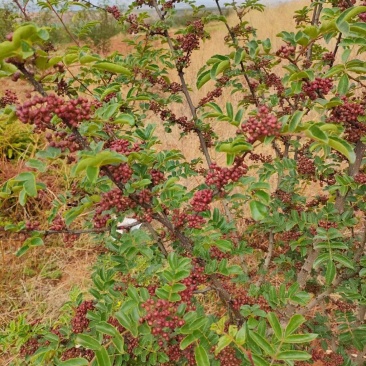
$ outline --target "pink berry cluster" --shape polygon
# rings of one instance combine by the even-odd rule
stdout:
[[[264,105],[263,105],[258,108],[258,113],[254,116],[249,117],[246,123],[242,124],[241,128],[241,132],[245,133],[248,138],[248,142],[252,143],[261,138],[268,136],[278,136],[280,132],[282,126],[278,119],[275,115],[271,113],[270,108]]]
[[[331,79],[329,78],[315,78],[315,80],[310,82],[310,81],[305,82],[302,86],[302,89],[305,94],[312,100],[314,100],[318,98],[318,96],[325,95],[327,95],[332,88],[333,87],[333,83]]]
[[[92,113],[92,104],[86,99],[81,97],[67,101],[53,94],[45,97],[37,96],[32,99],[27,101],[22,105],[18,106],[17,111],[17,116],[23,123],[30,124],[34,124],[37,130],[44,131],[48,128],[52,128],[50,122],[54,115],[57,115],[67,127],[72,127],[77,128],[82,121],[90,120]]]
[[[121,12],[120,11],[116,5],[112,6],[107,6],[106,11],[112,15],[116,20],[119,20],[121,16]]]
[[[200,40],[205,38],[206,36],[204,29],[204,25],[201,19],[197,19],[189,23],[189,32],[183,35],[177,37],[176,42],[175,49],[183,52],[183,56],[180,56],[177,60],[177,67],[181,70],[189,66],[191,61],[191,56],[193,51],[198,49],[199,47]]]
[[[280,57],[288,59],[295,55],[296,48],[294,46],[286,45],[282,45],[278,51],[277,49],[276,55]]]
[[[209,210],[210,208],[209,204],[212,202],[214,193],[211,189],[205,189],[195,192],[194,196],[190,203],[191,203],[193,210],[197,212],[201,212]]]
[[[85,301],[83,302],[76,308],[74,316],[72,320],[71,321],[72,329],[74,333],[81,333],[86,329],[88,328],[90,320],[86,317],[88,311],[92,311],[95,307],[93,301],[91,300],[89,301]]]
[[[170,340],[171,336],[175,329],[183,326],[185,322],[182,317],[177,315],[178,304],[170,302],[166,300],[160,299],[159,300],[149,299],[144,303],[140,306],[146,311],[146,315],[140,319],[141,323],[145,322],[152,328],[151,333],[156,336],[160,337],[159,345],[162,347],[164,344],[164,339],[167,343]]]
[[[0,98],[0,108],[4,108],[5,106],[10,105],[16,104],[18,103],[18,99],[16,94],[10,90],[5,90],[5,92],[4,96]]]
[[[108,192],[102,194],[101,199],[95,212],[94,221],[94,227],[98,228],[105,227],[107,222],[110,218],[110,215],[104,214],[104,212],[113,209],[117,212],[121,213],[126,211],[136,206],[136,204],[131,198],[124,196],[120,189],[116,188]]]
[[[214,185],[218,190],[220,190],[231,181],[236,182],[243,176],[247,173],[248,169],[247,165],[243,161],[242,159],[236,158],[234,165],[230,168],[225,167],[223,168],[218,166],[217,163],[212,163],[209,168],[209,170],[206,176],[205,183],[210,186]]]

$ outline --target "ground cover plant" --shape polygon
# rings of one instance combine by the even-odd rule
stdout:
[[[186,1],[192,12],[187,24],[177,25],[175,5],[180,1],[137,0],[123,12],[115,6],[105,6],[105,14],[125,31],[130,52],[103,55],[83,43],[84,34],[95,26],[94,20],[71,29],[63,19],[77,7],[93,7],[89,2],[41,1],[37,6],[52,10],[73,43],[60,53],[53,45],[51,28],[35,25],[25,6],[18,4],[23,19],[0,46],[0,76],[16,83],[27,81],[33,89],[25,94],[8,90],[0,98],[0,120],[5,125],[23,123],[45,142],[33,146],[31,156],[22,150],[21,158],[26,160],[24,170],[6,178],[0,189],[2,232],[6,237],[22,236],[24,240],[16,255],[25,258],[57,236],[63,240],[65,253],[82,234],[99,245],[88,294],[74,291],[53,322],[27,321],[27,313],[9,322],[0,335],[0,345],[15,365],[297,365],[364,365],[366,352],[366,297],[365,142],[366,128],[365,81],[366,64],[364,60],[366,7],[353,1],[316,1],[295,12],[296,31],[280,31],[281,47],[273,47],[270,39],[261,39],[247,20],[250,12],[263,12],[263,6],[255,0],[226,4],[215,1],[215,13]],[[200,49],[219,23],[227,29],[225,37],[216,40],[216,54],[206,57]],[[162,137],[171,135],[184,141],[197,140],[195,151],[178,147],[178,141],[168,146]],[[193,83],[186,81],[194,54],[203,60]],[[141,229],[121,224],[126,217],[134,217],[144,224]],[[47,209],[41,221],[35,206],[43,198]],[[59,178],[57,190],[48,188]]]

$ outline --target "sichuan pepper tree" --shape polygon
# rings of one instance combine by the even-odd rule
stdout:
[[[122,13],[115,5],[105,9],[123,29],[132,51],[127,54],[115,52],[105,57],[85,46],[62,19],[71,6],[93,6],[87,2],[39,2],[38,6],[52,9],[75,43],[63,52],[55,51],[46,28],[40,28],[31,22],[26,7],[21,7],[24,20],[0,46],[1,76],[16,80],[22,77],[35,89],[25,100],[8,92],[1,98],[1,117],[29,124],[48,141],[48,147],[28,162],[28,170],[2,184],[1,199],[16,201],[27,209],[30,201],[48,189],[42,179],[49,165],[66,159],[73,184],[55,202],[47,223],[29,222],[9,223],[3,228],[9,232],[24,232],[28,237],[16,255],[24,255],[35,246],[46,245],[48,235],[61,234],[67,245],[85,232],[106,245],[92,272],[91,300],[75,296],[54,325],[25,325],[16,342],[4,334],[2,342],[6,349],[19,353],[19,363],[50,365],[310,365],[317,361],[326,365],[363,365],[365,352],[366,243],[365,204],[366,177],[364,161],[366,125],[364,41],[366,7],[351,1],[315,2],[295,13],[296,32],[281,31],[282,47],[274,49],[269,39],[260,40],[245,19],[249,11],[262,11],[264,7],[255,1],[225,4],[215,1],[216,11],[211,13],[189,1],[193,16],[182,29],[172,28],[177,1],[138,0]],[[228,29],[224,39],[214,39],[231,49],[227,54],[217,54],[204,61],[193,86],[185,78],[195,55],[200,54],[201,43],[210,38],[209,23],[220,22]],[[197,139],[196,160],[187,160],[187,151],[161,147],[158,129],[162,125],[167,133],[180,133],[183,139]],[[144,229],[118,234],[123,218],[133,216],[144,224]],[[217,126],[227,126],[232,136],[225,139],[214,131]],[[233,27],[224,15],[224,6],[239,20]],[[211,156],[225,155],[227,164],[221,164]],[[184,114],[177,114],[174,105],[184,104]],[[184,186],[182,181],[198,182],[193,189]],[[224,99],[222,95],[236,95],[236,103]],[[199,90],[205,85],[210,87],[205,96]]]

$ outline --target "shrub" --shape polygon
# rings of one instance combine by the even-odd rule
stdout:
[[[105,242],[105,249],[95,265],[90,298],[76,297],[56,324],[24,327],[16,341],[8,336],[3,338],[4,348],[29,364],[92,365],[309,365],[315,363],[342,365],[363,365],[365,352],[365,201],[366,179],[364,163],[365,143],[364,60],[364,18],[366,7],[346,2],[315,2],[297,14],[297,32],[280,32],[283,45],[275,50],[269,39],[259,40],[244,18],[249,11],[263,11],[263,6],[252,0],[225,5],[238,16],[239,24],[230,26],[217,0],[219,15],[211,14],[174,31],[170,27],[175,1],[135,1],[124,14],[114,7],[107,9],[127,29],[133,52],[126,54],[116,52],[104,57],[76,44],[59,57],[43,45],[49,41],[47,31],[29,23],[16,29],[11,42],[0,44],[0,55],[5,72],[25,79],[36,88],[30,100],[16,104],[16,117],[46,138],[49,144],[29,165],[34,171],[22,173],[3,184],[2,192],[18,197],[21,206],[47,188],[40,176],[52,161],[67,160],[75,184],[60,197],[49,212],[49,229],[41,230],[32,222],[7,225],[6,230],[26,233],[27,237],[17,256],[45,243],[49,234],[62,234],[68,244],[82,233],[91,233],[93,240]],[[232,49],[226,54],[216,54],[205,61],[192,85],[187,84],[186,73],[204,41],[210,38],[205,26],[211,21],[222,21],[228,32],[221,42]],[[126,216],[137,218],[145,228],[120,235],[117,230]],[[164,144],[171,134],[175,148],[179,134],[190,148],[176,149]],[[66,74],[64,66],[81,66],[74,76]],[[84,229],[75,229],[75,220],[84,219]],[[179,115],[175,106],[183,103],[183,113]],[[59,1],[58,6],[67,10],[68,3]],[[194,145],[194,159],[186,158]],[[143,5],[150,10],[134,12]],[[46,72],[54,78],[42,77]]]

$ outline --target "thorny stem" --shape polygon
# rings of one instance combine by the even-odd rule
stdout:
[[[249,88],[251,94],[256,106],[258,107],[259,105],[258,99],[255,93],[255,91],[252,85],[251,84],[246,72],[244,64],[241,60],[240,62],[240,67],[246,82]],[[235,45],[238,43],[235,35],[232,31],[226,21],[225,23],[224,23]],[[215,0],[218,10],[220,15],[223,16],[223,13],[221,7],[219,3],[219,0]]]
[[[26,12],[26,7],[28,3],[28,1],[26,2],[25,3],[23,7],[20,4],[18,0],[13,0],[13,1],[20,10],[23,15],[25,20],[27,21],[31,21],[31,19],[27,13]]]
[[[269,242],[267,255],[264,262],[262,269],[261,269],[263,272],[259,278],[255,285],[256,287],[260,287],[262,284],[265,278],[266,273],[270,264],[272,258],[274,246],[274,235],[272,231],[269,234]]]
[[[333,65],[334,64],[336,55],[338,51],[340,42],[341,42],[342,34],[343,33],[339,33],[333,53],[333,58],[330,63],[329,65],[330,69]]]
[[[48,6],[56,16],[61,23],[67,33],[73,41],[79,47],[80,47],[79,43],[71,32],[70,32],[68,28],[61,17],[60,17],[58,13],[54,8],[52,4],[47,0],[46,1],[48,5]]]
[[[315,5],[315,9],[314,9],[312,18],[311,25],[318,25],[319,21],[320,14],[322,10],[323,5],[319,3]],[[310,60],[311,60],[312,56],[312,49],[313,43],[311,43],[310,46],[307,51],[307,59]]]
[[[25,68],[24,64],[20,63],[15,65],[22,73],[27,80],[33,85],[34,89],[44,97],[48,95],[47,94],[44,89],[41,83],[40,83],[35,79],[33,74],[32,74]]]
[[[198,118],[197,119],[196,109],[193,103],[192,99],[188,90],[187,84],[184,76],[184,72],[179,68],[176,63],[176,69],[182,86],[182,90],[188,104],[193,119],[196,123]],[[206,160],[209,167],[212,162],[207,146],[206,142],[203,135],[201,131],[197,128],[195,131],[199,137],[200,145]],[[163,15],[156,1],[157,0],[152,0],[152,4],[155,9],[160,20],[163,21],[165,20],[164,13]],[[169,46],[170,51],[174,54],[174,47],[170,36],[167,30],[164,31],[164,36],[166,39]]]

